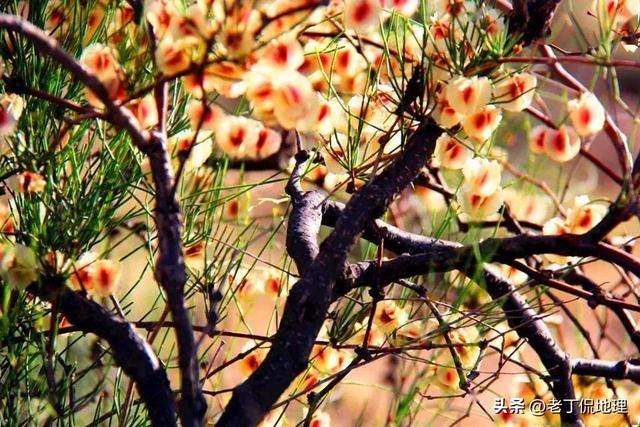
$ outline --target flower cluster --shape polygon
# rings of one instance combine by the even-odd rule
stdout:
[[[70,266],[69,286],[76,291],[83,291],[90,295],[94,295],[98,297],[107,297],[114,294],[119,284],[121,274],[119,262],[107,259],[99,259],[98,254],[94,252],[87,252],[77,259],[78,260]]]

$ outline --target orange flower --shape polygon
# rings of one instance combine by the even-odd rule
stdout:
[[[69,284],[73,290],[84,290],[90,295],[96,295],[102,297],[106,297],[112,295],[117,288],[120,278],[120,264],[112,260],[97,260],[97,253],[89,252],[84,254],[73,264],[71,276],[69,278]]]
[[[93,283],[91,287],[92,291],[92,294],[102,297],[108,297],[114,293],[120,280],[120,264],[112,260],[98,260],[91,265],[90,270],[90,279]]]
[[[464,180],[475,194],[482,196],[489,196],[500,188],[502,166],[496,161],[477,157],[468,161],[464,166],[463,172]]]
[[[456,111],[451,105],[447,97],[447,91],[443,90],[438,94],[436,104],[433,110],[433,117],[437,124],[446,129],[449,129],[459,124],[464,117]]]
[[[237,116],[229,116],[219,124],[215,133],[217,146],[224,152],[232,157],[241,158],[245,157],[251,147],[255,146],[260,136],[260,131],[262,127],[260,122],[243,117]]]
[[[575,196],[573,207],[567,211],[567,216],[566,223],[572,234],[583,234],[587,232],[602,220],[607,210],[603,204],[591,202],[587,195]]]
[[[502,204],[503,199],[501,189],[499,188],[494,192],[485,196],[475,193],[471,187],[466,182],[459,191],[457,199],[464,213],[474,220],[483,220],[489,216],[494,214],[498,211]]]
[[[288,70],[296,70],[304,64],[304,51],[294,34],[289,34],[269,43],[260,56],[258,63],[263,65],[275,71],[283,69]]]
[[[491,101],[491,84],[488,78],[475,76],[470,78],[462,77],[458,77],[450,81],[446,88],[446,94],[449,104],[459,113],[465,116],[472,114],[484,108]]]
[[[193,130],[204,130],[215,131],[219,123],[225,118],[226,114],[220,107],[213,105],[209,105],[205,102],[198,100],[192,100],[188,105],[186,109],[186,113],[189,118],[192,131]]]
[[[319,108],[317,95],[308,79],[303,75],[297,72],[293,72],[282,73],[276,81],[273,100],[274,104],[274,114],[279,123],[286,129],[296,129],[300,131],[308,131],[312,130],[317,121]]]
[[[408,315],[405,310],[401,308],[393,301],[387,300],[378,302],[373,320],[374,324],[380,328],[384,332],[389,333],[393,332],[401,326],[407,323],[408,319]]]
[[[117,57],[117,53],[112,48],[99,43],[95,43],[88,46],[84,49],[80,59],[80,62],[96,75],[100,81],[104,83],[115,79],[119,79],[122,71]]]
[[[527,73],[517,73],[508,77],[501,82],[497,84],[494,91],[496,99],[500,103],[499,106],[505,110],[513,112],[519,112],[530,106],[535,93],[535,89],[537,84],[537,80],[535,76]]]
[[[187,39],[183,39],[175,40],[171,38],[164,38],[158,45],[155,53],[156,63],[161,72],[167,75],[177,74],[189,68],[191,64],[191,47],[188,43]]]
[[[264,360],[268,352],[267,348],[257,348],[240,360],[238,365],[240,370],[241,374],[246,377],[250,376],[260,365]],[[255,346],[255,343],[249,341],[242,347],[241,353],[247,351],[251,348]]]

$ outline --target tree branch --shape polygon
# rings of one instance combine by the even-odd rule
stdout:
[[[166,144],[166,138],[158,133],[154,133],[152,147],[147,152],[149,159],[156,192],[154,215],[156,221],[159,253],[156,261],[155,278],[166,293],[169,307],[174,321],[178,348],[179,363],[181,374],[181,389],[182,393],[179,410],[182,423],[185,427],[202,425],[202,420],[206,411],[206,403],[200,387],[197,348],[190,317],[184,301],[184,288],[187,280],[182,243],[182,221],[179,204],[176,197],[172,167]]]
[[[466,275],[473,278],[480,271],[485,279],[487,292],[497,301],[502,301],[502,308],[509,324],[521,338],[526,339],[541,360],[553,380],[552,390],[556,398],[563,401],[562,422],[568,425],[582,425],[571,380],[571,366],[569,356],[558,347],[547,327],[510,283],[485,269],[479,270],[475,257],[461,263],[462,258],[457,260],[455,267],[459,269]],[[440,262],[442,266],[452,267],[449,253],[466,249],[457,243],[442,241],[401,231],[380,221],[370,222],[362,236],[375,243],[379,243],[380,236],[384,236],[385,247],[397,253],[412,253],[421,258],[418,263],[436,264]],[[325,211],[335,211],[329,214],[335,216],[341,205],[333,203]],[[332,219],[328,217],[325,224],[330,223]]]
[[[20,34],[32,41],[44,56],[52,58],[95,94],[105,106],[105,119],[117,127],[128,132],[134,145],[149,157],[156,193],[155,219],[158,231],[159,251],[155,273],[157,281],[166,293],[170,308],[176,328],[181,374],[182,398],[180,404],[180,415],[183,426],[200,426],[206,409],[206,402],[201,392],[198,378],[199,374],[196,347],[188,311],[184,303],[184,288],[186,281],[186,273],[182,249],[182,223],[179,204],[176,198],[173,184],[174,177],[166,145],[166,136],[161,131],[151,135],[145,130],[141,129],[137,121],[130,111],[111,100],[103,84],[82,64],[58,46],[57,41],[32,24],[14,15],[0,14],[0,27]]]
[[[436,139],[442,131],[433,125],[424,125],[414,131],[401,155],[388,167],[354,195],[346,206],[333,231],[322,244],[317,256],[291,291],[273,345],[264,362],[245,382],[236,388],[231,399],[217,425],[221,426],[256,425],[266,414],[295,377],[304,371],[315,339],[325,319],[326,313],[331,303],[334,284],[344,269],[347,256],[355,244],[358,236],[370,221],[381,215],[396,195],[416,177],[433,151]]]
[[[625,360],[616,362],[598,360],[584,359],[572,359],[572,368],[573,374],[578,375],[600,377],[612,379],[628,379],[640,385],[640,366],[632,364]]]
[[[174,397],[171,391],[169,382],[163,367],[149,344],[137,334],[131,324],[124,320],[114,316],[100,305],[71,290],[63,283],[51,280],[29,286],[28,291],[41,299],[56,304],[57,309],[76,327],[86,333],[92,333],[107,341],[111,347],[115,361],[131,379],[136,384],[139,395],[146,405],[151,422],[153,426],[164,427],[176,426]]]
[[[106,89],[97,77],[90,72],[87,68],[59,46],[56,40],[34,25],[14,15],[0,14],[0,28],[6,29],[21,34],[32,42],[45,57],[50,57],[71,73],[74,78],[82,83],[95,94],[105,107],[106,113],[104,118],[114,125],[128,132],[133,142],[143,153],[148,145],[148,133],[140,128],[138,122],[129,110],[117,105],[111,99]]]

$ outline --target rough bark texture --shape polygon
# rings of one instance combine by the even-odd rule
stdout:
[[[550,27],[557,8],[562,0],[513,0],[513,8],[509,23],[509,31],[512,33],[521,34],[524,45],[528,45],[537,40],[545,37],[550,34]]]
[[[155,219],[156,223],[159,249],[155,272],[156,279],[166,293],[170,310],[174,321],[178,346],[178,355],[181,372],[181,386],[180,417],[184,426],[200,426],[206,411],[206,403],[200,387],[196,344],[192,328],[192,322],[184,300],[184,288],[187,280],[182,245],[182,221],[179,204],[176,198],[172,167],[164,138],[157,135],[154,139],[153,148],[148,150],[149,159],[156,192]]]

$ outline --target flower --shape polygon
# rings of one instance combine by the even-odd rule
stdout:
[[[195,131],[199,129],[204,130],[215,131],[218,125],[226,116],[225,112],[220,107],[213,105],[208,105],[207,103],[200,100],[191,100],[187,106],[186,111],[187,116],[189,117],[191,129]]]
[[[313,415],[309,424],[310,427],[331,427],[331,419],[328,413],[323,411],[316,411]]]
[[[500,107],[507,111],[516,112],[521,111],[530,106],[535,93],[535,89],[538,81],[534,75],[526,73],[517,73],[508,77],[501,82],[497,84],[494,93],[495,98],[500,102]]]
[[[185,161],[185,171],[191,171],[203,165],[210,156],[212,152],[212,141],[207,132],[201,131],[196,134],[196,131],[185,130],[169,138],[168,142],[169,150],[173,154],[181,157],[190,151],[189,157]]]
[[[500,123],[502,116],[501,111],[494,106],[489,105],[465,117],[463,121],[463,129],[468,136],[478,141],[483,142],[489,139]]]
[[[446,392],[456,392],[459,388],[459,376],[457,371],[454,366],[437,366],[435,369],[435,373],[434,384],[441,389]]]
[[[312,130],[317,121],[318,115],[317,111],[319,107],[317,95],[308,79],[300,73],[293,71],[281,74],[276,80],[273,99],[274,110],[274,114],[279,123],[286,129],[295,129],[303,132]]]
[[[472,187],[466,182],[461,188],[458,193],[457,199],[464,213],[474,220],[483,220],[489,216],[496,213],[502,205],[503,200],[501,187],[494,192],[485,196],[474,193]]]
[[[386,340],[386,336],[384,332],[374,323],[371,327],[369,331],[369,337],[368,335],[367,345],[373,347],[381,347],[385,344]],[[354,329],[356,332],[349,340],[349,342],[358,345],[362,345],[365,338],[366,333],[367,329],[367,324],[358,322],[354,325]]]
[[[254,144],[248,145],[246,152],[247,157],[254,159],[263,159],[277,152],[280,148],[282,140],[280,133],[266,127],[261,127],[259,131],[258,136]]]
[[[69,286],[76,291],[85,291],[90,295],[94,295],[102,297],[107,297],[113,294],[117,288],[120,280],[120,263],[116,261],[103,259],[103,260],[98,259],[98,255],[93,252],[87,252],[80,257],[73,265],[71,274],[69,278]]]
[[[327,345],[315,345],[312,350],[310,360],[314,368],[322,373],[326,373],[329,374],[335,372],[340,368],[341,362],[341,353],[336,349]]]
[[[304,62],[304,51],[301,45],[293,33],[291,33],[269,43],[260,56],[258,63],[263,65],[275,71],[280,70],[297,70]]]
[[[585,92],[578,98],[568,102],[567,107],[569,113],[569,117],[577,133],[582,137],[594,134],[602,130],[605,122],[605,111],[603,106],[594,94],[590,92]]]
[[[284,275],[276,270],[269,268],[264,274],[263,280],[265,293],[269,296],[275,298],[282,296],[286,294],[288,290],[287,288],[288,284],[288,277]]]
[[[463,172],[465,183],[469,185],[474,194],[482,196],[488,196],[497,191],[500,187],[502,167],[496,160],[489,160],[479,157],[470,160],[464,165]]]
[[[262,126],[260,122],[240,116],[227,116],[226,119],[219,123],[215,132],[216,144],[220,149],[231,157],[240,158],[244,157],[249,150],[257,144]]]
[[[448,333],[451,341],[463,367],[466,368],[470,368],[475,365],[481,353],[480,348],[476,343],[478,342],[479,338],[478,330],[474,327],[467,327],[463,328],[454,329]]]
[[[43,192],[46,185],[45,179],[39,174],[35,172],[31,171],[26,171],[21,173],[16,176],[17,184],[15,190],[21,193],[38,193]]]
[[[470,0],[435,0],[429,3],[434,13],[435,11],[436,16],[448,19],[452,19],[454,18],[463,23],[467,13],[474,13],[476,9],[475,2]]]
[[[378,326],[383,331],[387,333],[391,333],[408,322],[408,315],[405,310],[399,307],[394,301],[386,300],[382,300],[376,304],[376,309],[373,320],[374,324]]]
[[[4,140],[4,138],[11,136],[15,133],[17,125],[17,120],[13,114],[9,110],[4,108],[0,108],[0,140]]]
[[[450,81],[446,87],[446,96],[449,103],[455,111],[465,116],[470,115],[484,108],[491,101],[491,84],[488,78],[475,76],[470,78],[464,77],[458,77]]]
[[[434,166],[455,170],[462,169],[467,161],[471,159],[473,152],[455,137],[444,132],[436,141],[433,157],[434,162]]]
[[[240,360],[238,364],[241,374],[246,377],[250,376],[260,365],[264,360],[267,354],[268,350],[265,348],[256,348]],[[242,347],[241,353],[247,352],[257,344],[249,341]]]
[[[446,129],[449,129],[459,124],[464,117],[456,111],[451,105],[447,97],[447,91],[443,90],[438,94],[435,106],[432,113],[433,117],[437,124]]]
[[[230,286],[234,291],[235,296],[241,301],[250,301],[263,294],[264,294],[264,281],[257,275],[241,270],[235,274],[235,277],[229,274],[228,279]]]
[[[410,17],[415,14],[420,4],[420,0],[387,0],[388,7],[392,8],[403,16]]]
[[[120,280],[120,266],[118,262],[111,260],[99,260],[90,265],[90,279],[92,283],[90,295],[91,294],[101,297],[108,297],[114,293]]]
[[[181,39],[175,40],[171,38],[163,38],[157,46],[155,54],[156,63],[159,70],[166,75],[172,75],[186,70],[191,65],[190,46],[187,39]]]
[[[39,272],[39,267],[34,250],[27,246],[20,244],[5,243],[0,248],[0,274],[5,281],[12,287],[16,289],[23,289],[37,280]]]
[[[575,196],[573,207],[567,210],[566,225],[572,234],[583,234],[587,232],[599,222],[600,222],[605,215],[607,210],[605,206],[601,204],[591,202],[588,195]]]
[[[15,223],[12,214],[10,206],[7,204],[0,202],[0,232],[9,234],[15,232]]]
[[[207,248],[207,244],[206,240],[200,240],[184,248],[184,257],[185,263],[190,269],[195,270],[200,272],[204,271],[205,265],[205,257]]]
[[[372,31],[377,27],[382,10],[382,6],[380,0],[345,0],[344,6],[343,17],[345,28],[354,30],[355,32],[364,34]]]
[[[143,128],[150,128],[158,124],[158,112],[154,96],[150,94],[142,98],[136,99],[129,102],[127,106],[140,123]]]
[[[538,125],[532,129],[529,135],[528,141],[528,145],[531,152],[537,154],[541,154],[545,152],[545,141],[554,130],[544,125]]]
[[[17,122],[21,117],[25,107],[26,101],[20,96],[16,94],[10,93],[4,93],[0,99],[0,109],[5,111],[9,113],[13,118]],[[0,119],[0,129],[2,122]]]
[[[548,218],[551,203],[548,197],[537,194],[529,194],[523,191],[517,191],[510,188],[505,191],[505,202],[509,207],[510,212],[513,217],[520,221],[524,221],[532,223],[541,224]]]
[[[117,52],[110,47],[99,43],[95,43],[88,46],[84,49],[80,58],[80,62],[85,66],[103,82],[119,78],[121,71],[121,67],[118,61]]]
[[[551,159],[558,162],[566,162],[574,158],[579,153],[581,146],[581,142],[579,137],[573,128],[566,126],[562,126],[556,130],[548,130],[544,143],[545,147],[545,154]]]

